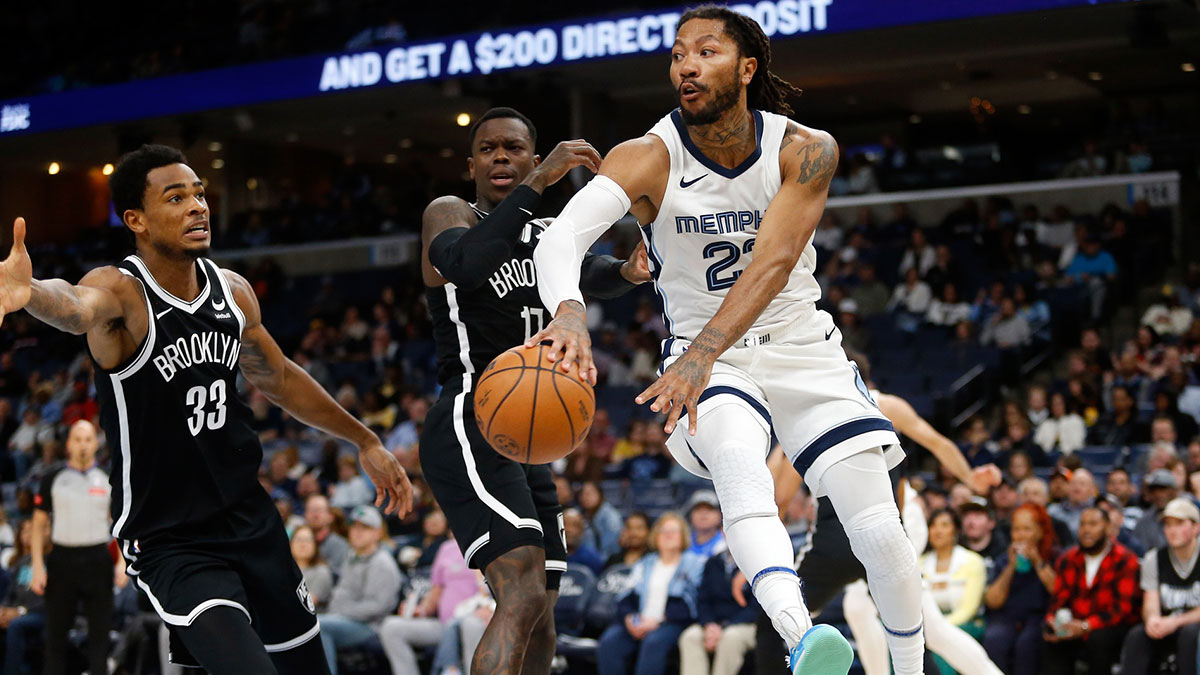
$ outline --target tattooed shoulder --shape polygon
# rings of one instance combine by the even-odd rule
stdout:
[[[826,132],[815,130],[808,130],[808,138],[802,141],[796,151],[797,163],[795,170],[797,183],[807,184],[818,190],[826,190],[836,171],[838,164],[838,147],[832,136]]]
[[[801,129],[800,125],[790,120],[788,120],[783,138],[780,145],[780,151],[789,146],[795,139],[796,135],[800,133]]]

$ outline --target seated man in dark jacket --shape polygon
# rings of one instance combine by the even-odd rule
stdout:
[[[738,569],[729,551],[725,550],[709,558],[703,572],[697,598],[697,622],[684,631],[679,639],[680,659],[680,672],[689,675],[735,675],[741,670],[746,652],[754,649],[756,637],[755,622],[759,607],[752,593],[744,593],[748,603],[746,607],[739,606],[732,593],[732,583]],[[709,654],[714,654],[710,670]]]

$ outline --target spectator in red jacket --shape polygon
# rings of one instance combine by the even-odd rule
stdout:
[[[1066,551],[1057,561],[1055,589],[1045,619],[1042,667],[1045,674],[1074,675],[1076,660],[1085,660],[1089,673],[1108,675],[1118,660],[1126,632],[1138,621],[1141,596],[1138,580],[1139,564],[1136,555],[1107,536],[1108,514],[1103,510],[1092,505],[1082,513],[1077,537],[1080,544]]]

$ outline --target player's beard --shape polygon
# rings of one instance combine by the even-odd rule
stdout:
[[[741,92],[741,85],[736,76],[736,72],[732,72],[730,81],[723,86],[719,83],[707,88],[700,87],[703,91],[707,91],[711,96],[710,102],[697,112],[690,112],[683,105],[681,93],[680,104],[680,113],[685,124],[691,126],[700,126],[713,124],[718,121],[723,113],[733,108],[738,102]],[[693,86],[701,86],[693,82]]]
[[[150,245],[164,258],[182,260],[193,262],[207,255],[210,251],[211,247],[207,245],[202,248],[185,248],[172,246],[164,242],[151,241]]]

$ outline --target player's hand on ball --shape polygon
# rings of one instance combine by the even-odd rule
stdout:
[[[672,433],[680,417],[686,410],[688,414],[689,435],[695,435],[697,427],[698,399],[706,387],[711,375],[713,361],[698,350],[687,350],[652,384],[635,399],[638,406],[654,399],[651,410],[655,412],[666,412],[668,416],[664,429],[668,435]]]
[[[407,474],[397,459],[376,440],[361,447],[359,451],[360,462],[377,491],[376,507],[382,507],[386,499],[388,506],[384,512],[388,514],[394,513],[403,518],[412,508],[413,490]]]
[[[574,301],[566,301],[561,304],[552,322],[525,342],[525,346],[529,349],[543,342],[551,342],[547,359],[552,362],[558,361],[563,371],[568,373],[576,366],[582,379],[595,386],[597,379],[597,372],[592,357],[590,336],[586,322],[586,312],[582,305]]]
[[[26,228],[25,219],[18,217],[14,222],[12,247],[8,256],[0,265],[0,324],[5,316],[21,309],[28,303],[31,295],[32,269],[31,261],[24,243]]]
[[[540,193],[546,187],[559,181],[573,168],[583,166],[595,173],[599,171],[602,159],[599,153],[587,142],[581,139],[560,142],[529,176],[525,182]]]
[[[622,266],[620,272],[623,278],[627,281],[634,284],[640,284],[648,282],[652,280],[648,263],[648,257],[644,241],[640,241],[628,259]]]

